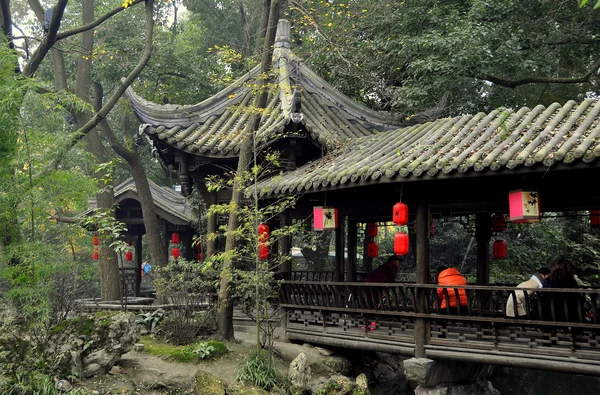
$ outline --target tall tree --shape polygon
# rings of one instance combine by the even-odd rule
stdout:
[[[265,0],[262,19],[265,23],[260,25],[259,43],[263,43],[262,47],[261,68],[260,78],[257,83],[256,94],[252,107],[253,111],[242,133],[242,140],[233,187],[227,230],[225,249],[225,257],[220,277],[220,283],[218,303],[217,324],[219,333],[226,339],[230,339],[234,337],[233,322],[233,303],[231,296],[230,283],[233,270],[233,252],[236,244],[235,231],[238,227],[237,210],[242,201],[244,175],[247,171],[252,157],[252,145],[254,133],[258,130],[261,118],[260,109],[265,108],[269,89],[265,88],[267,76],[271,67],[273,46],[277,27],[282,0]]]

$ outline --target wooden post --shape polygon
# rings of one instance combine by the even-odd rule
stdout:
[[[140,296],[141,281],[142,259],[142,235],[137,233],[135,243],[135,252],[134,256],[135,262],[135,296],[138,297]]]
[[[344,282],[344,239],[345,217],[338,212],[338,226],[335,230],[335,265],[334,282]]]
[[[280,254],[282,261],[280,271],[284,280],[288,280],[291,279],[292,263],[290,255],[291,249],[291,236],[289,235],[282,236],[279,244],[280,248]],[[284,212],[279,215],[280,223],[280,228],[285,228],[290,226],[290,220],[288,212]]]
[[[417,206],[415,234],[416,232],[416,284],[428,284],[430,279],[429,260],[429,235],[430,231],[429,214],[429,205],[424,202],[420,202]],[[425,346],[428,342],[428,323],[426,319],[418,317],[415,321],[415,357],[420,358],[426,357],[425,350]],[[424,313],[428,311],[427,300],[427,294],[423,289],[416,294],[417,299],[416,302],[417,312]]]
[[[487,213],[476,213],[475,228],[475,236],[477,243],[477,285],[489,285],[489,244],[492,234],[491,229],[492,223],[491,218],[491,214]]]
[[[371,238],[367,235],[366,224],[365,225],[365,229],[363,241],[363,246],[362,250],[363,258],[363,271],[368,273],[372,271],[373,269],[373,258],[368,257],[367,248],[369,242],[370,242]]]
[[[347,267],[347,276],[346,281],[351,282],[356,282],[356,266],[357,244],[357,221],[348,219],[348,244],[347,248],[348,252]]]

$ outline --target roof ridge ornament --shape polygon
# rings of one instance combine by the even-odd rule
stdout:
[[[278,23],[274,48],[278,48],[282,47],[289,48],[291,47],[290,42],[291,23],[285,19],[280,19]]]

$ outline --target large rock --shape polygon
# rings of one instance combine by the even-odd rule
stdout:
[[[419,386],[424,387],[447,386],[455,383],[470,382],[474,382],[479,379],[490,375],[493,370],[493,366],[489,365],[452,361],[436,361],[426,358],[410,358],[403,362],[405,375],[408,380],[416,382]]]
[[[198,370],[195,376],[195,391],[196,395],[226,395],[225,385],[221,379],[214,375],[210,373]]]
[[[134,315],[130,313],[107,314],[103,313],[98,313],[79,317],[61,322],[50,330],[49,351],[50,359],[49,364],[51,368],[60,373],[83,378],[105,373],[109,371],[125,352],[129,352],[139,338],[139,329]]]
[[[229,395],[269,395],[269,392],[259,387],[252,387],[244,386],[239,384],[235,384],[230,386],[226,388],[226,394]]]
[[[367,376],[363,373],[356,377],[356,385],[353,391],[352,390],[352,395],[370,395],[370,391],[369,389]]]
[[[305,354],[302,352],[291,362],[288,373],[288,378],[293,387],[295,387],[295,391],[302,394],[302,390],[309,389],[309,384],[311,380],[311,370],[310,365]]]
[[[414,391],[415,395],[500,395],[499,391],[493,388],[492,384],[488,381],[484,379],[480,379],[473,383],[461,384],[446,386],[425,387],[419,386]]]
[[[346,357],[331,355],[333,356],[328,356],[323,359],[323,364],[329,368],[332,374],[336,375],[347,376],[351,375],[353,372],[353,367],[351,362]]]

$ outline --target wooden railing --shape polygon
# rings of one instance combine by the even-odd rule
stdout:
[[[491,363],[509,363],[520,366],[600,375],[600,308],[600,289],[525,289],[512,287],[479,286],[471,285],[442,288],[436,284],[422,285],[404,283],[382,284],[288,281],[281,285],[280,304],[286,311],[286,332],[289,338],[324,344],[414,355],[414,348],[418,338],[415,322],[420,319],[428,323],[424,346],[428,356]],[[507,300],[522,298],[524,309],[521,316],[514,302],[511,316],[506,315]],[[442,300],[459,299],[462,293],[464,306],[454,307]]]

